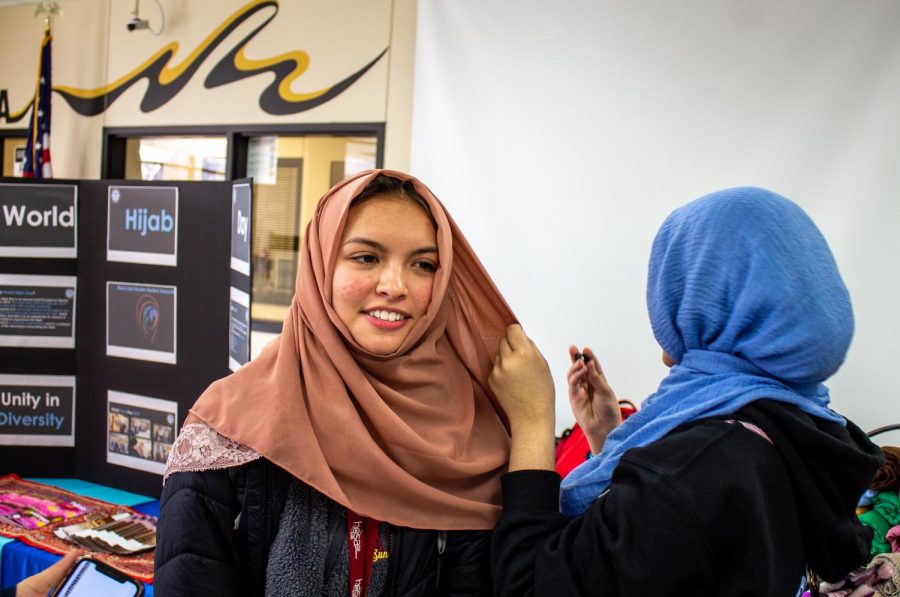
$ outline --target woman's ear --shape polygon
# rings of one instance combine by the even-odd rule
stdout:
[[[662,353],[662,361],[666,367],[671,367],[677,364],[677,363],[668,353],[663,350]]]

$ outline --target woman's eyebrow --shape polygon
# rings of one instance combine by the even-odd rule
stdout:
[[[366,245],[380,251],[386,251],[386,247],[380,243],[376,241],[369,239],[361,237],[354,237],[343,241],[342,246],[355,243]]]
[[[354,237],[343,241],[342,246],[356,243],[365,245],[382,252],[387,252],[387,248],[382,244],[374,240],[362,237]],[[437,253],[438,251],[437,246],[427,246],[416,249],[409,254],[416,255],[432,253]]]

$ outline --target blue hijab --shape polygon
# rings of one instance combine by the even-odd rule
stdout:
[[[804,211],[790,200],[761,188],[741,187],[706,195],[674,211],[663,224],[654,241],[649,265],[647,303],[653,332],[660,346],[677,362],[654,394],[643,401],[642,408],[610,433],[600,454],[573,470],[561,484],[561,511],[571,517],[583,513],[608,487],[615,468],[626,450],[652,443],[686,422],[735,412],[752,401],[764,398],[789,403],[814,416],[844,425],[844,419],[829,409],[830,395],[823,383],[843,362],[854,330],[850,298],[824,237]]]

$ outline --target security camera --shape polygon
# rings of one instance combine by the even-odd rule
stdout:
[[[129,32],[142,29],[149,29],[149,21],[136,16],[129,19],[126,24],[126,27]]]

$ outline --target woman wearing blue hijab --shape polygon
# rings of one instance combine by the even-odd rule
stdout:
[[[824,237],[799,205],[760,188],[734,188],[702,197],[674,211],[664,222],[652,245],[646,298],[652,327],[670,372],[637,413],[619,425],[615,398],[594,358],[579,361],[573,346],[569,383],[570,403],[595,455],[561,482],[553,469],[554,389],[545,360],[519,327],[510,328],[496,362],[490,385],[508,414],[512,431],[510,471],[503,479],[504,513],[492,539],[496,591],[504,595],[772,595],[795,596],[807,566],[826,580],[837,580],[866,561],[871,533],[856,521],[855,506],[881,462],[880,452],[855,425],[829,408],[830,396],[823,383],[842,365],[853,333],[853,319],[849,296]]]

